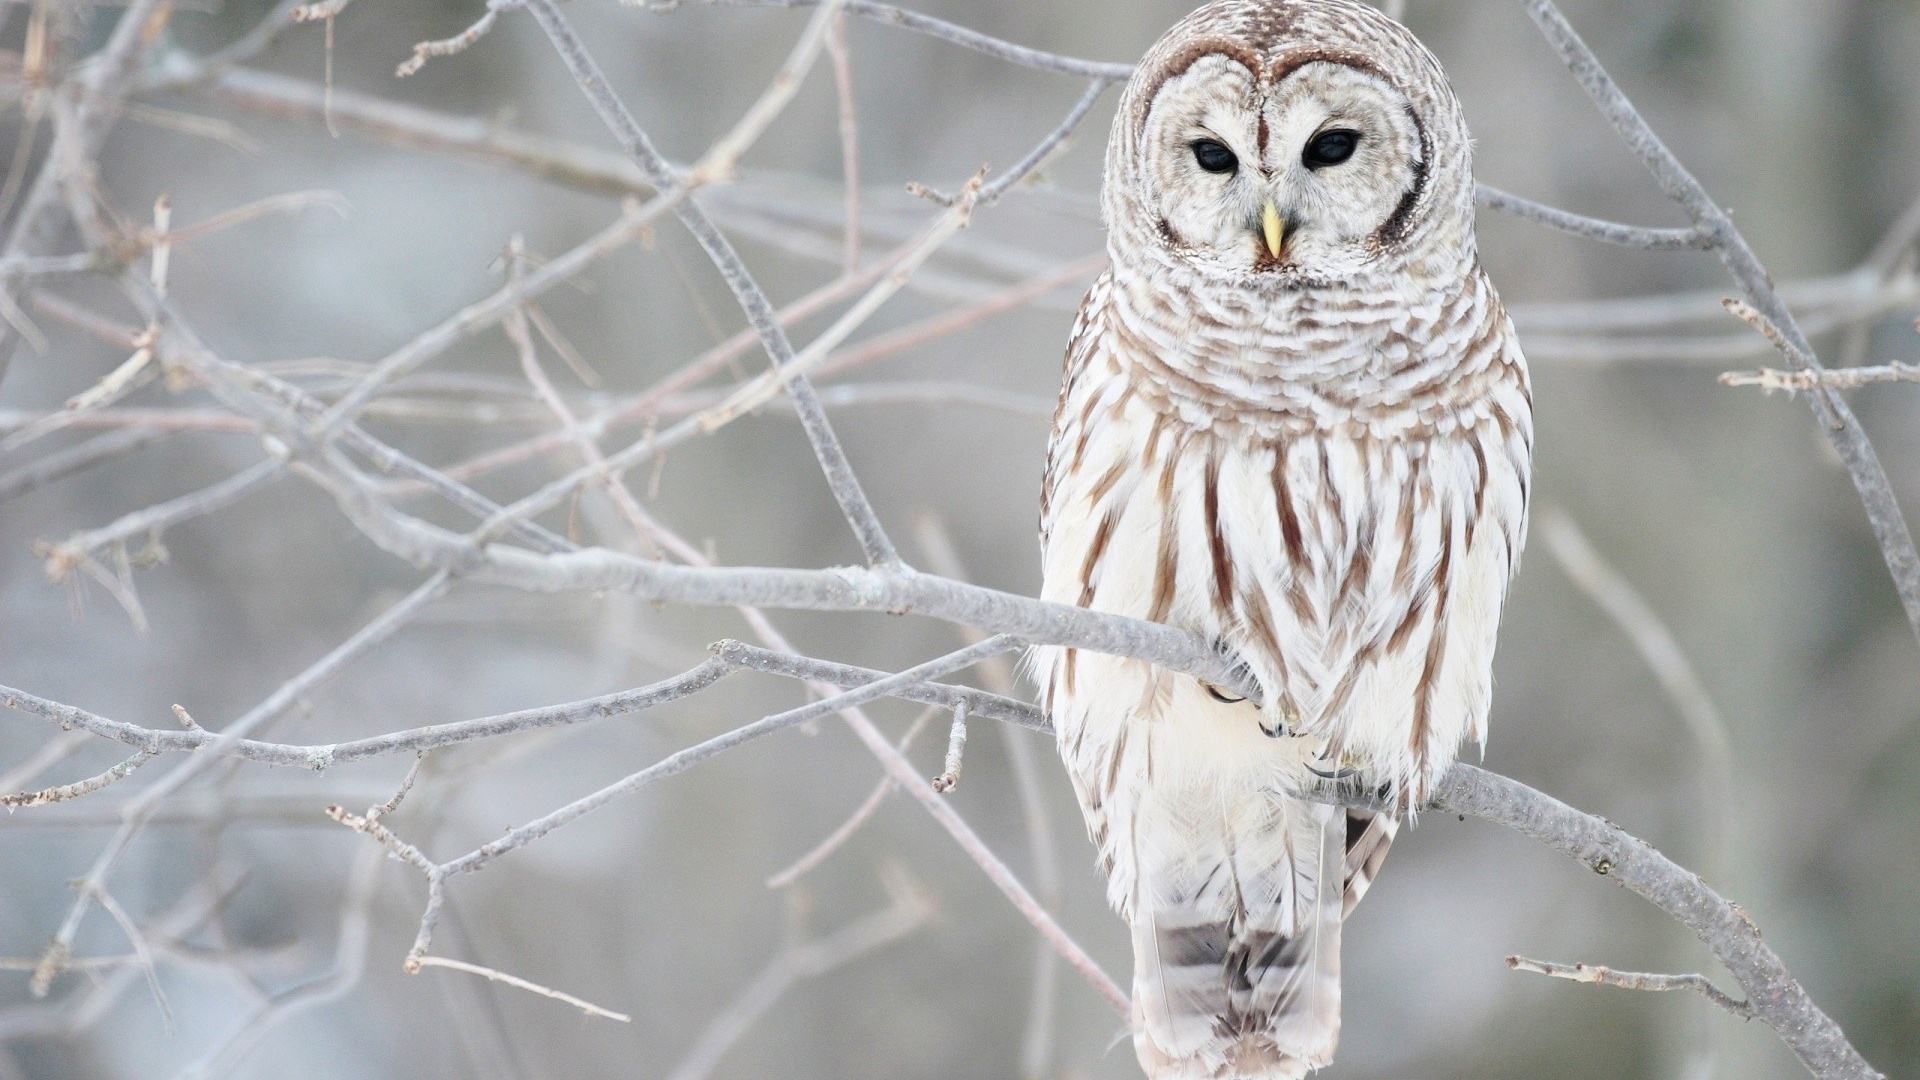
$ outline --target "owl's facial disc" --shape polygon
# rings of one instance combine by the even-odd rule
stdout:
[[[1145,119],[1139,143],[1148,198],[1160,238],[1173,252],[1204,269],[1238,279],[1259,276],[1297,284],[1345,279],[1388,250],[1403,237],[1427,175],[1427,148],[1419,120],[1402,92],[1374,72],[1347,62],[1316,60],[1280,67],[1277,79],[1261,79],[1237,56],[1205,54],[1162,84]]]

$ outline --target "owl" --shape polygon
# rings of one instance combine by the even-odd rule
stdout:
[[[1497,624],[1525,534],[1532,438],[1530,380],[1510,322],[1477,257],[1469,137],[1461,109],[1437,61],[1404,27],[1356,0],[1217,0],[1191,13],[1153,47],[1127,85],[1114,120],[1102,199],[1112,265],[1086,296],[1074,328],[1049,447],[1041,526],[1046,599],[1182,627],[1212,642],[1260,688],[1259,701],[1142,662],[1057,647],[1036,652],[1033,664],[1114,905],[1132,930],[1134,1046],[1148,1076],[1158,1078],[1296,1078],[1331,1061],[1338,1037],[1341,925],[1380,867],[1400,815],[1338,809],[1297,797],[1303,786],[1336,777],[1383,790],[1402,814],[1422,804],[1466,740],[1484,743]]]

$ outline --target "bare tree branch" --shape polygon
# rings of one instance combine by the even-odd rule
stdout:
[[[1676,975],[1623,972],[1601,966],[1582,964],[1569,965],[1535,960],[1515,955],[1507,957],[1506,962],[1511,969],[1582,983],[1654,992],[1689,990],[1697,992],[1721,1008],[1743,1020],[1752,1019],[1755,1014],[1752,1006],[1747,1002],[1735,1000],[1718,989],[1704,976],[1697,974]]]
[[[1895,362],[1880,366],[1815,370],[1805,369],[1788,372],[1766,369],[1755,372],[1728,372],[1719,377],[1721,384],[1730,387],[1758,386],[1765,391],[1808,392],[1818,389],[1837,390],[1850,390],[1869,385],[1898,382],[1920,382],[1920,366]]]
[[[76,798],[102,789],[129,775],[157,754],[143,750],[102,773],[78,782],[35,792],[28,792],[0,797],[0,806],[10,810],[30,808]]]
[[[98,792],[163,754],[187,757],[87,824],[114,827],[46,951],[30,963],[36,995],[72,969],[122,988],[187,947],[165,917],[141,926],[107,888],[141,830],[163,819],[206,828],[287,817],[288,799],[255,806],[225,786],[244,762],[316,769],[403,753],[417,756],[399,791],[361,816],[333,806],[331,819],[364,836],[329,968],[281,992],[243,971],[258,1007],[186,1075],[223,1075],[287,1017],[351,990],[363,970],[375,867],[389,854],[425,876],[428,895],[405,967],[451,966],[593,1010],[599,1007],[477,964],[428,955],[452,874],[476,870],[613,800],[767,734],[839,713],[883,768],[881,781],[853,816],[781,879],[792,880],[845,841],[897,786],[916,799],[1041,935],[1022,1071],[1045,1072],[1055,956],[1063,957],[1124,1017],[1128,997],[1051,915],[1059,888],[1031,761],[1015,761],[1036,870],[1031,891],[857,706],[891,697],[1049,732],[1045,716],[1013,695],[1005,670],[983,678],[994,693],[936,682],[939,676],[1033,643],[1093,648],[1251,692],[1217,648],[1175,627],[1127,620],[970,585],[949,557],[926,575],[903,564],[826,416],[828,407],[951,402],[1044,413],[1044,402],[959,380],[813,386],[819,378],[918,347],[1017,306],[1059,307],[1058,290],[1098,270],[1099,256],[1074,261],[958,230],[1052,161],[1111,86],[1133,69],[1033,50],[873,0],[705,0],[722,6],[813,7],[807,25],[755,102],[686,169],[659,154],[553,0],[493,0],[462,34],[417,45],[402,74],[473,45],[510,9],[528,9],[626,156],[239,67],[296,17],[335,18],[347,0],[278,5],[229,48],[189,57],[162,38],[168,0],[132,0],[98,52],[71,65],[38,46],[21,80],[42,102],[30,107],[14,172],[24,184],[39,108],[54,122],[54,140],[0,255],[0,315],[20,334],[76,329],[134,354],[62,408],[0,412],[0,449],[41,454],[0,474],[2,499],[152,446],[165,432],[242,434],[260,440],[266,460],[201,492],[127,513],[45,552],[60,570],[83,569],[141,618],[127,542],[229,504],[288,472],[321,488],[360,535],[430,574],[407,598],[225,726],[139,726],[0,687],[0,701],[66,728],[10,772],[0,792],[28,787],[94,737],[130,746],[134,755],[84,781],[7,796],[39,822],[73,825],[84,819],[43,805]],[[458,153],[626,200],[619,218],[571,251],[540,265],[514,244],[504,286],[375,360],[293,360],[216,354],[169,292],[167,263],[186,239],[313,196],[277,196],[173,229],[163,199],[152,222],[117,208],[98,175],[105,134],[132,94],[168,92],[363,134],[406,148]],[[1806,338],[1828,328],[1862,328],[1920,298],[1912,257],[1920,208],[1903,216],[1860,270],[1776,289],[1727,216],[1655,136],[1549,0],[1524,0],[1536,24],[1692,224],[1673,230],[1604,222],[1482,187],[1482,206],[1589,239],[1646,250],[1714,250],[1747,297],[1734,309],[1761,337],[1715,329],[1717,293],[1515,309],[1532,356],[1565,360],[1734,359],[1773,346],[1799,368],[1730,381],[1806,392],[1853,475],[1916,632],[1920,634],[1920,560],[1868,439],[1835,391],[1881,381],[1920,381],[1909,367],[1822,369]],[[457,580],[533,593],[615,592],[608,625],[634,602],[737,607],[767,649],[729,642],[677,676],[613,695],[324,745],[271,742],[266,729],[302,697],[445,595]],[[959,190],[929,221],[899,193],[861,200],[857,111],[844,33],[848,16],[872,19],[1086,84],[1066,115],[1008,169]],[[819,698],[696,744],[444,862],[431,829],[388,824],[430,750],[575,725],[686,699],[743,670],[807,681]],[[1699,976],[1660,976],[1521,961],[1529,970],[1637,989],[1692,989],[1770,1025],[1817,1077],[1877,1077],[1764,943],[1744,913],[1643,843],[1518,783],[1462,766],[1447,777],[1433,806],[1503,822],[1635,890],[1696,932],[1752,1002],[1737,1002]],[[624,475],[775,401],[781,388],[868,563],[852,569],[720,566],[661,522]],[[536,334],[591,382],[592,368],[534,300],[648,231],[669,210],[687,227],[738,300],[749,327],[633,396],[563,391],[544,371]],[[969,647],[896,675],[798,655],[760,608],[925,615],[955,624]],[[731,192],[714,191],[781,115],[824,50],[832,62],[840,121],[841,191],[788,193],[793,176],[749,173]],[[812,944],[795,940],[693,1046],[682,1079],[701,1076],[792,983],[909,930],[927,911],[896,899],[895,907]],[[1628,588],[1547,520],[1569,569],[1636,640],[1712,756],[1714,738],[1670,638]],[[719,227],[744,227],[838,276],[778,310]],[[520,378],[422,370],[491,326],[502,328],[520,361]],[[94,992],[0,1016],[0,1033],[70,1031],[96,1021],[113,998]],[[490,438],[439,469],[403,450],[422,422],[452,423]],[[945,310],[865,341],[854,335],[892,296],[912,286]],[[135,944],[129,955],[74,957],[82,921],[98,904]],[[468,482],[557,451],[563,476],[504,494]],[[583,506],[604,547],[585,547],[543,516],[605,490]],[[133,317],[103,315],[64,290],[117,283]],[[768,372],[731,387],[716,377],[757,342],[770,358]],[[164,373],[177,404],[113,404]],[[35,441],[64,427],[108,432],[60,450]],[[830,327],[797,349],[789,329],[824,313]],[[73,222],[82,250],[56,254],[57,231]],[[615,429],[646,424],[645,434],[621,446],[607,440]],[[864,240],[898,246],[861,260]],[[214,774],[189,801],[183,788]]]
[[[1647,250],[1704,250],[1712,247],[1713,241],[1699,227],[1682,229],[1654,229],[1629,226],[1586,217],[1534,202],[1481,183],[1477,192],[1479,206],[1567,233],[1616,245]]]
[[[70,908],[45,955],[45,971],[58,972],[60,962],[70,953],[91,901],[105,883],[148,818],[165,799],[220,758],[224,751],[277,717],[297,699],[400,628],[413,615],[444,592],[451,580],[447,573],[434,574],[406,598],[288,682],[208,743],[209,752],[192,756],[160,781],[145,789],[123,807],[122,824],[89,869],[74,905]],[[33,985],[36,997],[45,995],[48,979],[36,978]],[[182,732],[189,736],[204,732]]]
[[[1513,780],[1460,763],[1442,780],[1431,805],[1436,810],[1467,814],[1500,823],[1569,856],[1655,904],[1691,930],[1740,983],[1760,1020],[1772,1028],[1816,1078],[1840,1080],[1870,1080],[1883,1077],[1858,1054],[1837,1024],[1815,1004],[1762,937],[1746,913],[1648,845],[1600,818],[1589,816]]]
[[[107,432],[86,441],[44,456],[0,474],[0,503],[111,461],[139,452],[164,439],[169,433],[165,430],[143,425]]]
[[[107,41],[71,88],[74,99],[71,125],[59,130],[55,139],[67,141],[63,151],[49,153],[17,214],[0,254],[0,259],[22,259],[45,255],[65,223],[62,169],[67,159],[94,160],[114,122],[146,46],[163,30],[174,9],[171,0],[130,0]],[[0,325],[0,377],[4,377],[13,349],[7,328]],[[0,306],[14,308],[14,281],[0,279]]]
[[[60,544],[41,543],[35,552],[47,561],[47,574],[53,581],[62,581],[79,565],[103,550],[143,536],[156,540],[169,528],[223,509],[285,475],[285,460],[270,458],[210,487],[130,514],[104,527],[76,534]]]
[[[669,1076],[670,1080],[703,1080],[713,1072],[726,1052],[798,982],[821,976],[910,933],[925,923],[933,915],[933,905],[901,872],[892,874],[888,882],[894,901],[886,908],[863,917],[816,941],[790,941],[728,1007],[714,1016]]]
[[[677,177],[611,87],[553,0],[526,0],[528,6],[595,109],[631,159],[663,190],[676,185]],[[800,414],[802,426],[823,468],[829,486],[871,563],[884,568],[899,565],[898,555],[860,485],[807,378],[794,369],[784,383]],[[773,307],[731,245],[696,202],[682,202],[673,210],[714,262],[760,336],[776,371],[789,372],[796,355]]]
[[[765,883],[770,890],[777,890],[789,887],[816,868],[837,851],[876,813],[885,800],[898,787],[891,777],[883,777],[875,786],[868,798],[837,828],[805,854],[784,869],[768,877]],[[930,720],[940,712],[939,706],[930,706],[917,716],[897,745],[903,755]]]
[[[1657,136],[1551,0],[1523,0],[1528,13],[1620,137],[1642,161],[1664,192],[1692,218],[1741,288],[1763,330],[1770,325],[1779,348],[1800,370],[1823,371],[1812,347],[1771,278],[1729,216]],[[1920,637],[1920,557],[1891,486],[1868,437],[1846,402],[1830,389],[1823,388],[1809,396],[1827,436],[1843,460],[1863,502],[1913,630]]]
[[[416,968],[439,967],[479,975],[485,978],[563,1002],[580,1010],[587,1015],[630,1024],[631,1018],[628,1014],[612,1011],[567,993],[543,986],[507,973],[455,959],[428,955],[415,958],[413,962]]]
[[[848,13],[917,32],[1021,66],[1111,82],[1123,82],[1132,74],[1132,64],[1100,63],[1053,54],[1008,42],[938,19],[892,5],[865,0],[846,0],[844,7]],[[800,8],[816,7],[827,0],[695,0],[702,5],[715,6]],[[658,10],[669,10],[679,5],[679,0],[653,6]]]
[[[1716,876],[1726,870],[1734,814],[1731,736],[1725,719],[1684,650],[1653,608],[1630,583],[1601,556],[1570,516],[1555,506],[1542,513],[1538,526],[1552,554],[1582,591],[1588,594],[1628,636],[1686,726],[1700,754],[1702,815],[1707,825],[1703,842],[1705,871]]]

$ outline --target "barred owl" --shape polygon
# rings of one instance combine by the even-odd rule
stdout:
[[[1112,130],[1103,197],[1112,266],[1086,296],[1073,332],[1049,450],[1041,523],[1046,599],[1181,626],[1214,643],[1260,687],[1259,702],[1141,662],[1055,647],[1034,655],[1045,703],[1116,908],[1132,929],[1134,1044],[1147,1075],[1159,1078],[1296,1078],[1331,1061],[1338,1035],[1340,926],[1379,869],[1398,816],[1337,809],[1295,797],[1315,776],[1352,777],[1385,791],[1403,812],[1421,804],[1467,739],[1484,742],[1496,626],[1525,533],[1532,436],[1529,378],[1510,323],[1477,258],[1469,132],[1439,63],[1405,28],[1357,0],[1217,0],[1191,13],[1151,49],[1126,88]]]

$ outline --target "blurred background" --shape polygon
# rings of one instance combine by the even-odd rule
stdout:
[[[215,768],[167,802],[107,884],[149,943],[164,1011],[137,966],[69,972],[36,1000],[28,977],[129,800],[179,763],[168,758],[95,795],[0,817],[0,958],[1,1078],[158,1077],[1131,1077],[1138,1069],[1111,1008],[1069,969],[1036,976],[1036,934],[940,828],[902,793],[796,886],[765,886],[867,801],[881,773],[838,720],[756,743],[607,807],[451,885],[434,952],[509,972],[632,1016],[626,1025],[454,970],[400,971],[425,899],[422,878],[321,813],[385,801],[410,763],[390,758],[316,774],[251,765]],[[1920,718],[1914,643],[1853,490],[1803,402],[1717,384],[1720,372],[1783,364],[1716,302],[1732,288],[1711,255],[1615,250],[1486,213],[1483,258],[1520,324],[1537,380],[1537,507],[1558,510],[1666,624],[1713,706],[1687,719],[1621,628],[1535,532],[1503,629],[1488,766],[1623,825],[1734,897],[1871,1062],[1894,1077],[1920,1075]],[[217,353],[337,393],[342,362],[367,364],[500,285],[507,244],[558,255],[613,220],[618,196],[485,159],[393,144],[303,107],[263,105],[263,86],[312,104],[326,73],[327,28],[292,24],[221,83],[137,92],[100,158],[99,197],[137,225],[164,194],[180,224],[284,192],[329,190],[345,201],[259,216],[176,247],[169,293]],[[259,437],[199,425],[46,483],[20,471],[113,428],[77,427],[10,443],[0,469],[0,682],[123,721],[170,728],[173,703],[222,728],[399,600],[424,575],[371,545],[314,484],[285,477],[214,513],[100,554],[136,588],[145,631],[97,580],[50,581],[34,542],[61,540],[230,477],[263,458]],[[1828,363],[1914,361],[1919,290],[1902,251],[1870,263],[1920,186],[1920,8],[1904,0],[1566,0],[1565,9],[1661,133],[1726,206],[1809,322]],[[1403,839],[1346,936],[1346,1028],[1333,1078],[1786,1078],[1804,1074],[1772,1034],[1696,999],[1573,985],[1508,971],[1507,954],[1724,977],[1682,927],[1587,870],[1494,825],[1430,815]],[[852,461],[909,561],[1031,596],[1038,584],[1035,518],[1047,418],[1075,302],[1103,245],[1095,206],[1111,91],[1062,156],[979,218],[861,331],[858,344],[1027,285],[1037,297],[824,381]],[[270,726],[277,741],[328,742],[578,699],[650,682],[697,664],[709,640],[749,635],[738,613],[460,585]],[[866,260],[878,259],[938,212],[904,185],[954,189],[985,161],[1004,168],[1055,126],[1084,86],[863,19],[848,21]],[[1511,1],[1412,0],[1405,18],[1445,62],[1467,107],[1483,182],[1584,213],[1649,225],[1683,225]],[[743,675],[704,695],[657,711],[434,753],[390,826],[447,859],[698,740],[805,699],[796,683]],[[366,95],[605,153],[615,148],[530,17],[511,10],[469,50],[395,79],[414,42],[456,35],[484,12],[475,0],[358,0],[332,22],[331,76],[344,103]],[[773,407],[628,478],[650,511],[720,563],[820,568],[860,559],[790,413]],[[578,0],[565,9],[663,152],[691,161],[758,96],[805,23],[805,12],[684,6],[670,13]],[[670,220],[541,301],[597,388],[546,353],[556,384],[584,412],[643,390],[745,324],[699,247]],[[1131,967],[1125,929],[1106,909],[1072,796],[1045,738],[976,721],[955,806],[1123,985]],[[778,303],[839,276],[843,226],[838,98],[824,57],[734,184],[702,196]],[[441,467],[551,430],[502,334],[468,337],[369,414],[370,431]],[[1125,63],[1193,5],[1176,0],[913,0],[912,7],[1038,49]],[[63,63],[98,50],[122,11],[114,5],[4,3],[0,151],[28,185],[48,147],[30,56],[53,40]],[[0,392],[0,431],[15,435],[122,364],[129,351],[39,312],[46,349],[19,340]],[[926,619],[771,613],[806,654],[896,670],[958,646],[956,629]],[[0,774],[11,792],[98,774],[128,751],[0,712]],[[1891,384],[1852,394],[1906,507],[1920,506],[1920,387]],[[263,0],[182,0],[141,77],[233,43],[270,13]],[[559,532],[640,552],[606,499],[590,495],[542,520]],[[472,481],[506,501],[579,463],[564,446]],[[106,280],[39,286],[125,326],[139,321]],[[116,917],[96,907],[74,942],[81,957],[129,953]],[[153,381],[115,407],[205,410],[205,391]],[[909,752],[928,777],[941,770],[942,719]],[[920,710],[895,701],[872,713],[897,738]],[[1728,753],[1706,754],[1697,727],[1718,711]],[[764,367],[748,350],[717,386]]]

